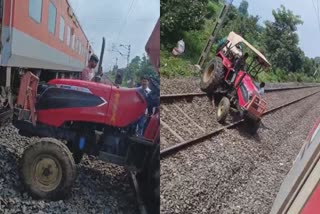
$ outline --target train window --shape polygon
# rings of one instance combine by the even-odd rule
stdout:
[[[80,39],[76,38],[76,51],[75,49],[76,53],[78,53],[79,49],[79,40]]]
[[[75,50],[75,34],[73,34],[72,37],[72,49]]]
[[[83,57],[84,53],[84,45],[82,45],[82,49],[81,54]]]
[[[75,38],[75,49],[74,47],[75,52],[77,52],[78,44],[78,40],[79,39]]]
[[[71,35],[70,28],[71,27],[67,26],[67,46],[70,46],[70,37]]]
[[[29,16],[35,21],[39,23],[41,22],[42,6],[42,0],[29,0]]]
[[[59,37],[62,42],[64,39],[64,34],[65,22],[63,17],[61,15],[60,20],[60,28]]]
[[[56,17],[57,11],[55,5],[50,1],[49,5],[49,9],[48,24],[48,28],[49,32],[52,32],[50,33],[55,34],[56,21]]]

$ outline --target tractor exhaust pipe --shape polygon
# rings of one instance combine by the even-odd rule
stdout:
[[[94,81],[96,82],[100,82],[101,80],[102,74],[103,76],[102,65],[103,59],[105,47],[105,39],[103,36],[102,41],[102,46],[99,60],[98,69],[98,70],[95,76]]]

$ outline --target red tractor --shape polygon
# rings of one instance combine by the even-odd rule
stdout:
[[[142,188],[142,193],[148,200],[147,204],[154,208],[153,213],[159,213],[160,193],[160,125],[159,102],[160,87],[157,82],[151,81],[152,94],[146,97],[144,92],[139,89],[120,88],[116,86],[71,79],[55,79],[48,82],[48,84],[38,86],[39,78],[30,72],[26,72],[21,81],[17,102],[14,109],[13,123],[22,136],[39,136],[40,140],[26,148],[22,156],[20,165],[21,169],[21,178],[27,189],[34,197],[54,200],[64,198],[70,191],[76,175],[76,168],[75,164],[80,162],[83,154],[93,155],[107,162],[123,166],[136,173],[137,180]],[[145,114],[146,109],[151,107],[154,111],[147,119],[143,136],[136,136],[137,121]],[[157,35],[153,33],[150,38],[146,48],[151,59],[159,57],[159,51],[150,55],[150,51],[155,49],[160,40],[156,40]]]
[[[261,97],[259,93],[259,86],[254,82],[254,78],[260,72],[268,68],[270,64],[266,58],[256,49],[240,36],[232,32],[228,36],[226,41],[218,50],[215,58],[209,62],[203,73],[200,86],[201,90],[209,94],[213,94],[217,105],[217,120],[223,123],[228,115],[230,109],[240,113],[241,117],[244,118],[249,126],[249,130],[251,133],[255,133],[259,127],[261,118],[266,109],[266,102]],[[235,71],[234,67],[237,60],[244,55],[244,45],[252,54],[250,63],[246,62],[247,69]]]

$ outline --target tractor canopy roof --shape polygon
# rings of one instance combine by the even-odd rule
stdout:
[[[270,67],[271,65],[264,55],[259,51],[243,38],[237,34],[233,32],[230,32],[227,38],[228,42],[229,41],[231,49],[234,49],[231,51],[235,51],[238,52],[240,51],[233,48],[234,47],[240,43],[244,44],[246,46],[255,54],[257,58],[256,58],[259,63],[266,67]]]

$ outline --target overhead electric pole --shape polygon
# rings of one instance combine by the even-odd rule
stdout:
[[[122,47],[126,48],[128,52],[126,56],[127,56],[127,68],[129,66],[130,60],[131,45],[130,44],[128,45],[120,44],[120,47]]]
[[[226,15],[233,1],[234,0],[226,0],[224,5],[217,20],[214,25],[213,30],[202,52],[197,64],[201,67],[202,67],[210,51],[218,33],[221,28],[224,21]]]
[[[127,63],[127,68],[129,66],[130,58],[131,45],[128,46],[128,50]]]

